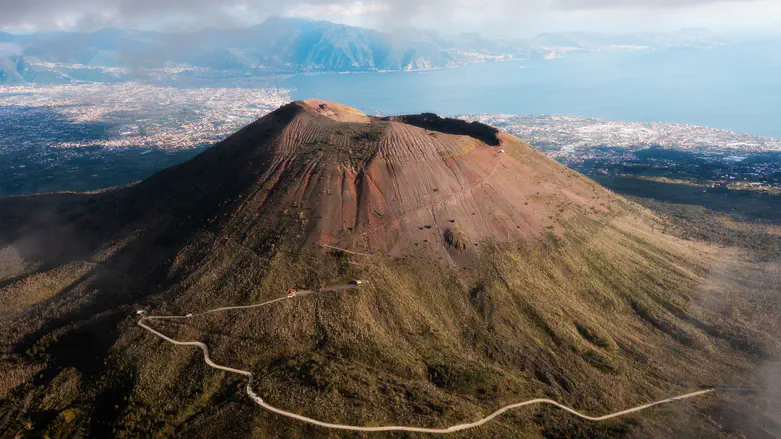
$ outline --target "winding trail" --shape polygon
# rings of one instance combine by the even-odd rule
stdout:
[[[279,415],[321,427],[333,429],[368,432],[399,431],[440,434],[446,434],[478,427],[496,418],[509,410],[532,405],[543,404],[552,405],[573,415],[591,421],[602,421],[642,411],[658,405],[696,397],[719,390],[715,388],[709,388],[664,399],[624,410],[599,416],[592,416],[581,413],[572,408],[550,399],[533,399],[504,406],[485,417],[474,422],[459,424],[444,428],[434,428],[403,426],[389,426],[369,427],[325,422],[281,409],[270,405],[254,392],[252,386],[254,377],[250,371],[233,368],[215,363],[210,357],[208,346],[202,342],[194,341],[181,341],[168,337],[145,323],[154,320],[182,320],[219,312],[256,308],[299,297],[298,295],[293,297],[284,297],[252,305],[222,307],[195,314],[188,314],[184,316],[147,316],[140,319],[137,324],[146,330],[168,342],[180,346],[195,346],[203,350],[204,360],[209,366],[223,371],[242,375],[248,377],[246,388],[246,393],[252,400],[263,408]],[[307,294],[329,291],[345,290],[360,287],[357,285],[328,286],[316,291],[307,291]]]

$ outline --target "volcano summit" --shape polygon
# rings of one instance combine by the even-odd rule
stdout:
[[[357,434],[300,423],[260,408],[242,392],[246,378],[207,367],[199,350],[173,346],[138,327],[136,311],[193,317],[176,320],[151,320],[146,323],[172,339],[202,341],[215,362],[252,373],[255,391],[276,408],[333,423],[441,427],[476,420],[510,403],[544,397],[592,414],[608,413],[707,387],[747,385],[758,363],[775,358],[781,349],[778,339],[712,304],[706,287],[716,269],[726,263],[724,250],[666,235],[667,222],[552,160],[507,133],[485,125],[426,114],[377,119],[337,103],[309,100],[291,103],[262,118],[189,161],[131,185],[90,194],[61,193],[0,199],[0,327],[3,333],[0,437],[127,437],[150,436],[205,437],[332,437]],[[464,437],[698,437],[723,434],[713,419],[727,396],[715,393],[603,423],[590,423],[548,406],[520,409],[460,435]],[[319,293],[260,308],[205,314],[199,312],[229,305],[248,305],[282,297],[291,289]],[[741,399],[728,407],[739,413],[750,406]]]
[[[319,244],[339,243],[399,256],[416,244],[440,251],[448,228],[476,243],[487,238],[500,239],[562,231],[560,222],[578,213],[605,214],[612,197],[596,185],[552,161],[511,136],[485,125],[425,115],[375,119],[342,105],[312,100],[291,104],[248,127],[183,168],[173,180],[184,182],[189,192],[203,196],[222,186],[228,192],[218,198],[226,205],[208,220],[232,231],[240,242],[265,233],[270,226],[279,230],[291,215],[301,223],[301,232],[308,241]],[[232,183],[225,180],[226,169],[236,174]],[[172,190],[162,186],[153,192]],[[199,201],[195,210],[205,207]]]

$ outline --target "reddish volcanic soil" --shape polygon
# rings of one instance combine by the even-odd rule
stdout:
[[[308,236],[313,242],[385,250],[395,255],[411,246],[443,247],[447,229],[465,233],[471,245],[485,238],[505,239],[550,231],[562,232],[560,224],[574,213],[600,214],[607,211],[603,204],[613,198],[602,188],[543,155],[511,135],[483,125],[427,115],[380,119],[363,115],[353,108],[320,101],[294,102],[266,117],[286,123],[283,130],[259,148],[273,157],[230,221],[232,227],[243,230],[251,228],[261,220],[298,210],[307,223]]]
[[[175,252],[201,232],[222,235],[241,245],[261,251],[285,231],[312,243],[379,251],[395,256],[412,252],[467,253],[486,238],[502,241],[566,232],[568,220],[605,216],[620,199],[588,179],[562,166],[513,136],[489,126],[428,114],[383,118],[369,117],[348,106],[315,100],[291,103],[260,119],[186,163],[165,170],[137,184],[95,196],[86,206],[79,202],[70,210],[63,207],[31,216],[26,212],[47,197],[24,197],[6,201],[9,240],[26,234],[27,240],[47,242],[45,255],[31,254],[40,246],[30,245],[27,258],[42,258],[53,264],[71,259],[83,249],[97,248],[105,239],[125,240],[130,230],[148,230],[147,238],[134,244],[146,256],[133,262],[143,271],[164,262],[168,251]],[[148,256],[147,245],[159,249]],[[51,239],[46,233],[70,238]]]

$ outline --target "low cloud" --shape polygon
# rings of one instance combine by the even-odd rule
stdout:
[[[229,28],[244,27],[259,23],[271,16],[306,17],[386,30],[406,26],[429,28],[449,33],[480,32],[493,37],[531,36],[541,31],[582,30],[624,31],[628,29],[670,30],[672,26],[720,26],[736,23],[743,27],[767,24],[773,14],[767,12],[768,4],[777,0],[284,0],[15,0],[0,0],[0,30],[14,31],[59,30],[92,31],[107,27],[135,28],[168,32],[190,31],[211,27]],[[685,13],[670,12],[674,8]]]
[[[208,27],[239,27],[258,23],[271,16],[287,16],[320,18],[325,17],[400,16],[405,16],[418,13],[427,7],[423,2],[412,0],[287,0],[282,2],[274,0],[222,0],[218,2],[209,0],[0,0],[0,29],[29,31],[59,29],[90,31],[107,27],[121,27],[173,31],[196,30]],[[449,2],[442,0],[426,2],[444,12],[451,3],[458,5],[461,1]]]
[[[420,2],[408,0],[240,0],[25,0],[0,0],[0,30],[15,32],[30,32],[42,30],[64,30],[89,32],[108,27],[130,28],[170,32],[191,31],[211,27],[228,28],[245,27],[259,23],[271,16],[287,16],[350,20],[374,16],[400,17],[415,12]]]
[[[247,2],[236,0],[226,0],[219,2],[203,0],[27,0],[0,0],[0,10],[4,11],[0,17],[0,26],[9,29],[56,29],[91,30],[112,26],[122,27],[155,28],[165,30],[166,26],[185,28],[190,26],[203,27],[235,22],[236,18],[231,13],[236,7]]]
[[[571,10],[594,9],[633,8],[679,8],[695,6],[700,6],[719,3],[753,3],[758,0],[553,0],[552,6],[558,9]]]

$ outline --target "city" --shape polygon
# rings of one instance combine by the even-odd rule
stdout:
[[[776,192],[781,188],[781,140],[713,128],[682,124],[607,121],[599,119],[549,115],[529,115],[523,116],[482,114],[462,116],[464,120],[477,121],[501,128],[529,142],[536,148],[562,163],[591,177],[628,177],[676,179],[690,184],[719,188],[762,190]]]
[[[714,150],[740,152],[758,152],[781,151],[781,140],[777,139],[694,125],[669,123],[621,122],[590,118],[550,115],[530,115],[478,114],[461,116],[464,120],[477,121],[498,127],[524,139],[533,139],[534,145],[552,151],[558,148],[560,152],[556,157],[565,157],[580,150],[607,146],[625,148],[633,150],[646,148],[652,146],[705,153]]]
[[[103,84],[89,83],[73,85],[37,86],[32,85],[0,87],[0,107],[7,122],[0,129],[0,154],[20,148],[38,147],[67,148],[97,146],[108,149],[136,147],[175,150],[191,148],[217,141],[244,125],[258,118],[289,101],[288,93],[282,89],[220,88],[178,88],[129,82],[116,84]],[[53,119],[68,121],[76,129],[65,129],[61,123],[52,123]]]
[[[103,84],[85,83],[47,86],[0,86],[0,177],[0,196],[67,190],[85,191],[126,184],[144,178],[164,168],[183,161],[288,101],[287,91],[274,88],[181,88],[135,83]]]

